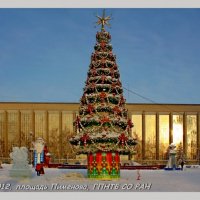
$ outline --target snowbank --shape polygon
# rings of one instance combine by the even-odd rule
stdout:
[[[200,192],[200,168],[187,168],[185,167],[183,171],[176,171],[154,170],[121,170],[121,178],[118,180],[107,181],[97,180],[92,180],[87,178],[87,170],[83,169],[67,169],[45,168],[45,174],[41,176],[37,176],[33,167],[32,170],[32,178],[14,178],[9,176],[9,170],[12,166],[8,164],[3,164],[0,170],[0,191],[3,192],[23,192],[81,192],[147,192]]]

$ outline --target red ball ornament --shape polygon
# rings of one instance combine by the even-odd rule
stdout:
[[[123,132],[119,137],[120,138],[118,138],[122,145],[123,147],[125,142],[125,141],[129,140],[128,139]]]
[[[85,147],[87,142],[90,138],[86,133],[85,133],[80,139],[84,144]]]

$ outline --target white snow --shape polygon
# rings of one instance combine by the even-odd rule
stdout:
[[[32,178],[28,178],[22,177],[20,178],[10,177],[9,172],[11,165],[7,164],[3,164],[0,170],[0,191],[3,192],[44,192],[109,192],[167,192],[200,192],[200,168],[196,167],[187,168],[185,167],[183,171],[176,171],[154,170],[121,170],[121,178],[118,180],[107,181],[97,180],[92,180],[87,178],[87,170],[81,169],[65,169],[49,168],[45,168],[45,175],[37,176],[33,167],[32,170]],[[139,174],[140,176],[140,180],[137,180]]]

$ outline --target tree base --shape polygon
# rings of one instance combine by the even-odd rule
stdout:
[[[88,156],[88,178],[94,179],[105,180],[119,179],[120,177],[120,157],[118,152],[106,152],[98,151],[100,152],[93,153],[89,153]]]

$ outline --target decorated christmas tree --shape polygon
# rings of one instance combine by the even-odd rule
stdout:
[[[116,56],[112,53],[111,37],[110,33],[105,30],[105,25],[110,26],[109,22],[110,16],[105,17],[105,12],[104,10],[102,17],[97,16],[98,20],[96,24],[101,25],[101,31],[96,33],[96,43],[94,47],[94,52],[91,56],[91,63],[90,63],[84,90],[83,95],[80,100],[80,106],[79,113],[74,124],[76,128],[76,135],[70,139],[70,143],[76,147],[77,151],[81,154],[88,154],[88,178],[106,179],[119,178],[120,176],[120,154],[129,154],[134,152],[134,147],[137,143],[135,139],[130,136],[130,131],[133,125],[130,119],[128,119],[127,110],[125,107],[125,100],[123,96],[123,88],[120,79],[120,75],[116,61]]]

